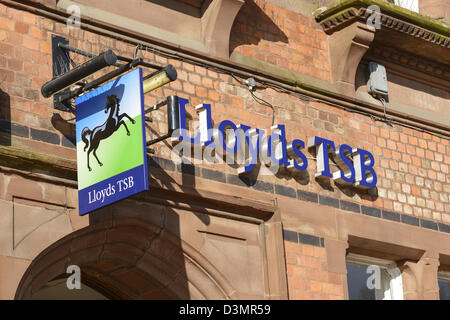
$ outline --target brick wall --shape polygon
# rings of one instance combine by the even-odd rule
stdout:
[[[53,145],[61,145],[63,140],[61,134],[55,130],[51,122],[51,116],[53,111],[50,107],[50,99],[45,99],[41,96],[40,89],[45,82],[52,78],[51,41],[51,31],[53,23],[36,15],[7,7],[1,3],[0,8],[0,88],[2,92],[2,104],[0,110],[0,130],[8,133],[12,130],[12,136],[5,138],[7,144],[30,147],[30,140],[36,141],[35,149],[43,148],[47,151],[52,150],[47,145],[37,143],[41,141]],[[67,151],[57,151],[57,154],[68,156]]]
[[[309,235],[298,233],[288,230],[284,230],[284,237],[285,255],[287,267],[287,277],[289,298],[294,299],[309,300],[313,299],[318,300],[344,300],[345,280],[341,274],[328,272],[327,260],[324,245],[324,239]]]
[[[268,88],[258,90],[255,94],[273,105],[275,110],[275,123],[285,124],[288,140],[296,138],[305,140],[316,135],[335,141],[336,145],[344,144],[365,149],[373,153],[376,163],[375,168],[378,178],[378,196],[373,196],[329,183],[314,181],[315,161],[310,159],[308,168],[309,178],[304,181],[287,177],[261,176],[261,180],[288,187],[317,193],[326,196],[439,222],[450,223],[449,183],[450,147],[449,140],[397,125],[391,126],[382,122],[374,122],[370,117],[345,111],[319,102],[305,101],[291,94],[283,93]],[[135,46],[83,30],[67,30],[66,25],[22,11],[0,5],[0,63],[2,97],[1,119],[3,126],[11,121],[12,145],[23,146],[41,153],[50,152],[63,157],[74,159],[73,134],[60,126],[56,129],[51,120],[53,114],[52,99],[44,99],[40,93],[40,86],[51,77],[51,33],[68,37],[71,45],[96,53],[112,48],[119,54],[131,56]],[[272,109],[255,101],[246,88],[229,75],[210,70],[202,66],[167,58],[148,52],[139,52],[146,60],[160,65],[173,64],[178,71],[178,80],[145,96],[145,103],[147,107],[173,93],[191,100],[188,110],[188,123],[191,127],[197,116],[193,106],[202,103],[212,103],[212,117],[216,124],[225,119],[263,129],[267,129],[272,123]],[[160,133],[165,133],[167,128],[165,111],[161,109],[151,114],[154,120],[148,133],[149,139]],[[168,145],[162,143],[155,145],[156,155],[170,159],[170,149]],[[234,174],[234,169],[224,164],[213,169]],[[58,111],[64,119],[73,118],[72,114]],[[84,58],[71,54],[77,62],[82,62]],[[284,43],[273,43],[274,46],[290,47]],[[269,42],[257,45],[263,47],[269,46]],[[275,8],[267,3],[266,8]],[[8,98],[10,105],[4,103]]]
[[[316,26],[313,19],[262,0],[252,0],[245,3],[236,17],[230,36],[230,51],[253,57],[280,67],[325,80],[330,80],[330,69],[328,53],[328,45],[326,34]]]

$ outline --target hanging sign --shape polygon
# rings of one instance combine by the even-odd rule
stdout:
[[[148,178],[146,150],[145,123],[142,78],[142,69],[139,68],[115,79],[92,91],[81,96],[76,99],[76,134],[78,181],[79,215],[82,215],[148,189]]]

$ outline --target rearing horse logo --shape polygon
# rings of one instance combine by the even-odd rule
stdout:
[[[101,167],[103,165],[98,158],[96,152],[99,146],[100,141],[105,139],[111,136],[123,124],[127,132],[127,135],[130,136],[128,128],[123,119],[125,117],[129,119],[133,125],[135,124],[135,120],[125,113],[119,115],[119,100],[115,94],[107,96],[107,104],[105,110],[105,114],[110,110],[109,116],[105,122],[100,126],[95,127],[92,131],[86,126],[82,131],[82,139],[85,144],[84,151],[89,147],[87,154],[87,166],[90,172],[92,170],[89,164],[89,156],[91,151]],[[87,135],[90,136],[88,141]]]

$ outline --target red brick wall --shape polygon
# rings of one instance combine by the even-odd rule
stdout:
[[[450,149],[449,140],[397,125],[390,126],[381,122],[374,122],[370,117],[344,111],[338,108],[314,101],[306,102],[293,95],[278,92],[272,89],[260,89],[255,94],[275,106],[275,123],[285,124],[288,140],[296,138],[304,140],[316,135],[335,141],[336,145],[344,143],[371,151],[375,158],[375,168],[378,178],[378,198],[330,184],[321,184],[310,178],[307,184],[291,179],[280,180],[272,176],[263,176],[263,180],[367,205],[450,224],[449,182]],[[72,30],[68,32],[65,25],[22,11],[0,5],[0,54],[1,90],[9,96],[10,106],[2,103],[0,117],[18,125],[31,128],[27,137],[12,136],[12,144],[41,152],[47,152],[74,159],[74,153],[60,131],[56,130],[50,119],[55,111],[52,107],[52,98],[44,99],[40,93],[40,86],[51,77],[51,33],[68,37],[71,45],[96,53],[113,47],[117,54],[131,56],[135,46],[120,41],[102,37],[84,30]],[[253,100],[247,89],[229,75],[215,72],[189,63],[167,58],[148,52],[139,53],[149,61],[162,65],[173,64],[178,70],[178,80],[145,96],[145,102],[148,107],[171,93],[191,100],[191,105],[188,109],[189,117],[197,119],[193,107],[199,103],[212,103],[212,118],[216,124],[225,119],[263,129],[267,129],[272,123],[272,109]],[[152,114],[156,121],[151,126],[154,131],[161,133],[166,131],[165,115],[162,109]],[[170,158],[170,149],[164,144],[156,144],[157,155]],[[257,47],[279,46],[291,50],[288,44],[268,42]],[[309,160],[309,174],[313,178],[315,169],[315,160]],[[234,169],[224,166],[217,169],[234,173]],[[66,119],[73,117],[70,113],[61,112],[62,117]],[[294,16],[283,11],[284,20]],[[71,55],[79,62],[84,61],[78,55]],[[265,8],[275,10],[268,2]],[[310,23],[299,18],[299,24]]]
[[[20,123],[24,123],[25,119],[25,114],[32,113],[32,116],[28,116],[29,120],[33,119],[40,126],[48,125],[45,121],[47,117],[40,119],[40,116],[47,116],[47,109],[42,104],[42,99],[39,92],[40,86],[49,78],[51,78],[51,60],[49,56],[51,49],[50,34],[40,28],[39,29],[38,18],[33,15],[7,8],[3,4],[0,8],[0,42],[1,54],[0,62],[2,77],[2,89],[11,94],[11,103],[14,107],[11,113],[11,120]]]
[[[325,248],[316,246],[298,243],[294,243],[289,241],[284,241],[287,267],[287,275],[289,299],[312,300],[339,300],[344,299],[344,291],[345,281],[340,274],[328,272],[326,259]]]
[[[274,65],[324,80],[330,80],[330,69],[328,53],[328,44],[326,34],[316,26],[313,19],[262,0],[252,0],[245,3],[236,17],[230,36],[230,51],[256,58]]]

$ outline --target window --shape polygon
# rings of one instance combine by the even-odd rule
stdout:
[[[438,275],[439,296],[440,301],[441,300],[450,300],[450,272],[439,272]]]
[[[349,300],[403,300],[402,280],[400,271],[396,266],[395,262],[387,260],[369,257],[350,253],[347,256],[347,277]]]

